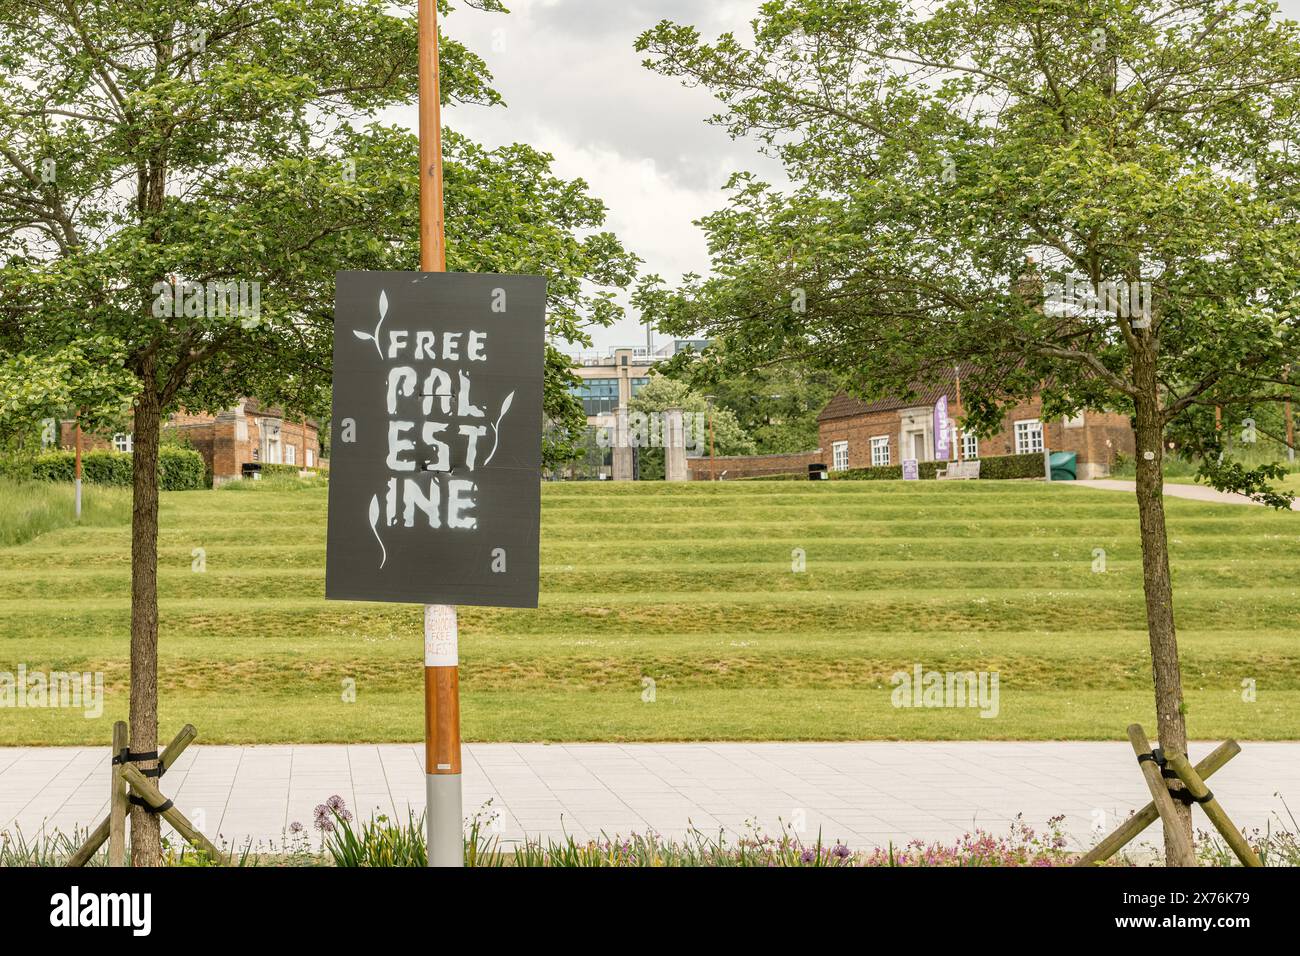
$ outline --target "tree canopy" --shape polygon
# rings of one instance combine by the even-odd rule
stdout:
[[[790,186],[779,190],[746,173],[732,178],[728,206],[704,218],[714,275],[689,277],[677,291],[644,282],[638,304],[672,334],[709,336],[737,369],[753,369],[795,357],[833,372],[863,398],[906,395],[944,380],[956,364],[974,366],[962,382],[967,425],[982,434],[998,429],[1004,408],[1041,394],[1045,417],[1112,408],[1132,415],[1137,452],[1136,486],[1158,734],[1166,749],[1186,749],[1186,727],[1163,502],[1163,462],[1170,447],[1198,461],[1200,478],[1282,508],[1293,498],[1271,486],[1284,466],[1234,460],[1218,426],[1219,417],[1252,418],[1264,406],[1295,400],[1300,347],[1300,29],[1264,0],[1179,3],[1174,0],[958,0],[922,5],[896,0],[770,0],[762,5],[749,46],[730,33],[706,43],[694,28],[664,21],[637,39],[651,70],[711,89],[722,105],[714,120],[735,136],[750,136],[782,162]],[[1177,811],[1191,846],[1191,817],[1185,807]]]

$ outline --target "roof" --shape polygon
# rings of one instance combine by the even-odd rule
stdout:
[[[933,406],[946,394],[950,404],[956,401],[956,389],[955,378],[950,372],[947,381],[931,384],[914,383],[911,390],[912,397],[894,395],[871,401],[862,401],[842,392],[836,394],[818,416],[818,422],[886,411],[890,411],[919,406]],[[962,378],[970,377],[975,371],[974,366],[958,366]]]

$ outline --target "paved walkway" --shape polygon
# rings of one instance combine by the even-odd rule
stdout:
[[[1221,492],[1209,486],[1198,484],[1166,483],[1163,487],[1165,496],[1206,502],[1242,505],[1259,505],[1246,496],[1233,493]],[[1057,482],[1055,486],[1065,487],[1074,486],[1135,493],[1135,482],[1131,480],[1109,479],[1093,479],[1070,482]],[[1292,503],[1292,510],[1300,511],[1300,499]]]
[[[1145,787],[1127,742],[859,742],[851,743],[545,744],[471,744],[464,751],[465,815],[491,802],[501,840],[570,834],[581,838],[652,831],[681,836],[692,824],[702,831],[742,833],[751,820],[770,833],[789,823],[806,839],[842,840],[854,847],[903,843],[913,838],[951,840],[975,826],[1003,833],[1019,812],[1034,827],[1061,813],[1074,845],[1091,845],[1095,828],[1109,828],[1148,800]],[[296,820],[311,828],[313,807],[336,793],[363,817],[378,811],[401,818],[424,805],[422,744],[371,745],[194,746],[164,778],[163,789],[208,834],[238,847],[248,840],[282,846],[287,827]],[[108,750],[101,748],[0,748],[0,830],[18,825],[29,838],[44,826],[67,831],[97,823],[107,812]],[[1213,778],[1212,788],[1239,826],[1263,828],[1284,812],[1278,793],[1300,812],[1300,742],[1243,743],[1243,752]],[[1194,761],[1209,751],[1211,744],[1193,744]]]

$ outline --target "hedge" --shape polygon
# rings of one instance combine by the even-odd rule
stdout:
[[[163,445],[159,454],[159,486],[161,490],[192,490],[206,487],[205,465],[202,456],[196,451]],[[90,483],[107,485],[128,486],[132,484],[132,454],[103,450],[92,450],[82,454],[83,474],[84,480]],[[32,477],[39,480],[70,482],[75,478],[75,454],[71,451],[56,451],[40,454],[32,466]]]
[[[1041,452],[1015,455],[984,457],[980,459],[980,479],[1019,479],[1044,477],[1044,460]],[[902,480],[902,465],[892,465],[844,470],[830,473],[833,479],[842,480]],[[919,479],[934,479],[937,468],[947,463],[926,461],[918,463]]]
[[[298,477],[303,470],[309,471],[314,474],[316,473],[316,468],[306,469],[301,466],[294,464],[277,464],[265,463],[261,465],[260,473],[265,477],[276,475],[286,475],[294,477]]]

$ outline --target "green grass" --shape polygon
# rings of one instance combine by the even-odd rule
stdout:
[[[1154,723],[1135,505],[1131,496],[1029,482],[748,482],[709,484],[547,484],[543,493],[542,605],[538,610],[461,609],[463,734],[467,740],[926,739],[1119,739],[1131,721]],[[323,601],[326,489],[265,482],[255,490],[163,493],[160,551],[162,724],[164,737],[192,721],[205,742],[420,740],[423,732],[420,607]],[[1300,513],[1167,499],[1190,730],[1197,738],[1300,739]],[[124,525],[66,528],[0,551],[0,670],[104,670],[109,700],[100,721],[60,709],[11,709],[0,719],[0,744],[103,743],[127,704],[129,529]],[[987,720],[975,709],[893,708],[890,675],[918,663],[938,671],[998,671],[1001,712]],[[206,552],[206,572],[191,571],[195,547]],[[1091,570],[1097,548],[1106,550],[1107,573]],[[806,552],[806,571],[792,572],[792,551]],[[356,702],[342,701],[344,681],[356,682]],[[1256,701],[1241,699],[1247,680],[1256,682]]]
[[[76,524],[74,486],[40,481],[18,481],[0,477],[0,547],[22,544],[49,532]],[[83,509],[81,524],[86,527],[111,526],[125,526],[131,515],[131,489],[83,484]]]

